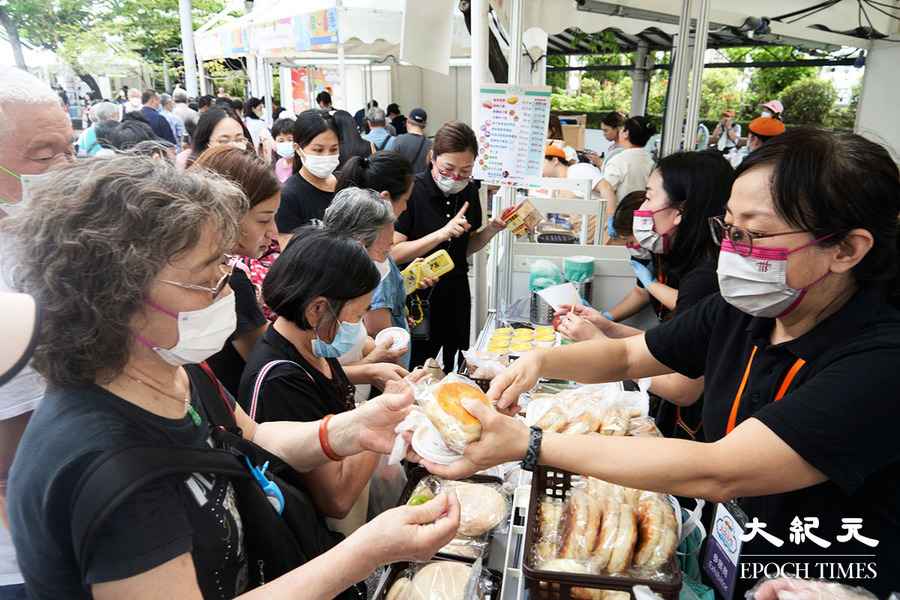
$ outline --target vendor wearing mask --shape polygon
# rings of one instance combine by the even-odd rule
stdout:
[[[723,502],[734,498],[755,526],[741,548],[744,563],[827,563],[872,565],[863,577],[841,581],[863,586],[882,599],[900,587],[897,559],[900,554],[900,447],[895,443],[900,385],[895,372],[900,360],[900,312],[898,308],[900,172],[887,150],[861,136],[803,128],[788,131],[756,151],[739,167],[725,215],[712,223],[722,247],[717,269],[722,294],[709,297],[690,311],[638,337],[592,341],[527,354],[494,380],[488,396],[506,411],[543,376],[589,383],[630,379],[676,371],[690,377],[706,376],[704,424],[709,444],[667,439],[540,434],[520,422],[477,404],[465,407],[483,422],[480,442],[467,446],[465,459],[447,467],[428,465],[440,475],[457,477],[527,455],[542,463],[626,486]],[[791,537],[798,523],[827,547],[805,535]],[[854,571],[833,569],[827,575],[839,579]],[[754,581],[739,579],[736,598]]]
[[[293,143],[296,156],[293,160],[293,175],[284,183],[281,206],[276,216],[280,247],[285,248],[293,231],[315,219],[321,220],[335,193],[336,179],[333,174],[339,163],[339,151],[340,147],[338,131],[333,118],[329,113],[318,110],[308,110],[301,113],[295,121],[293,131]]]
[[[478,193],[478,184],[470,180],[478,149],[475,134],[468,125],[455,121],[444,124],[436,133],[431,153],[431,169],[417,175],[405,212],[400,215],[395,226],[394,245],[390,255],[402,265],[441,249],[447,250],[454,263],[454,269],[443,276],[432,289],[418,292],[411,300],[411,319],[420,320],[424,317],[429,324],[428,340],[414,338],[411,365],[422,365],[427,358],[433,358],[443,348],[443,364],[449,369],[458,351],[468,348],[470,335],[471,299],[468,278],[468,257],[485,247],[494,236],[505,228],[503,221],[495,217],[482,229],[483,218]]]

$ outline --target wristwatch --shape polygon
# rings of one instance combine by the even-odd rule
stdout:
[[[524,458],[521,462],[522,469],[533,472],[538,465],[540,454],[543,432],[539,427],[531,426],[530,430],[528,447]]]

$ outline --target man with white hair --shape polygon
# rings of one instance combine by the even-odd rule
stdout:
[[[369,126],[369,133],[363,136],[375,146],[376,151],[383,150],[392,136],[386,128],[386,115],[384,110],[377,107],[370,108],[366,115],[366,120]]]
[[[69,118],[61,106],[59,97],[48,85],[26,72],[15,68],[3,67],[0,71],[0,219],[23,208],[23,200],[28,200],[29,185],[35,176],[40,176],[56,165],[74,157],[72,140],[73,132]],[[6,482],[16,447],[31,414],[44,391],[44,380],[34,371],[28,366],[0,389],[0,598],[25,598],[25,594],[8,529],[6,513]],[[0,270],[0,291],[8,290],[7,278]],[[0,237],[0,252],[8,257],[8,249],[3,249],[4,241]]]
[[[177,87],[173,92],[172,97],[175,104],[172,113],[180,118],[183,122],[189,134],[193,130],[199,117],[198,113],[187,104],[189,99],[187,91]]]
[[[186,132],[185,123],[181,118],[174,114],[173,110],[175,105],[173,98],[168,94],[164,93],[159,96],[160,107],[159,113],[166,119],[171,129],[175,139],[176,152],[182,151],[182,142]]]
[[[121,114],[121,109],[118,105],[111,102],[104,101],[98,103],[91,107],[90,112],[94,123],[79,135],[77,143],[79,156],[95,156],[103,147],[102,142],[113,126],[119,121]]]

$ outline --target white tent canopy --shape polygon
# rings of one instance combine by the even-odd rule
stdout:
[[[195,36],[198,58],[208,60],[254,54],[269,59],[298,59],[312,61],[337,57],[338,43],[343,43],[345,57],[382,59],[389,56],[399,57],[406,0],[319,0],[282,0],[266,8],[260,9],[206,31],[198,31]],[[456,57],[469,56],[469,37],[461,13],[455,13],[451,55]]]

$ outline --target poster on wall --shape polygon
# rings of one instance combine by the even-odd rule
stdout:
[[[302,112],[311,108],[309,87],[308,68],[304,67],[291,69],[291,89],[292,93],[291,102],[291,110],[296,116]]]
[[[479,149],[473,177],[490,184],[515,186],[525,184],[529,179],[541,177],[545,143],[550,112],[550,86],[521,86],[493,84],[479,88],[479,117],[475,130]]]

